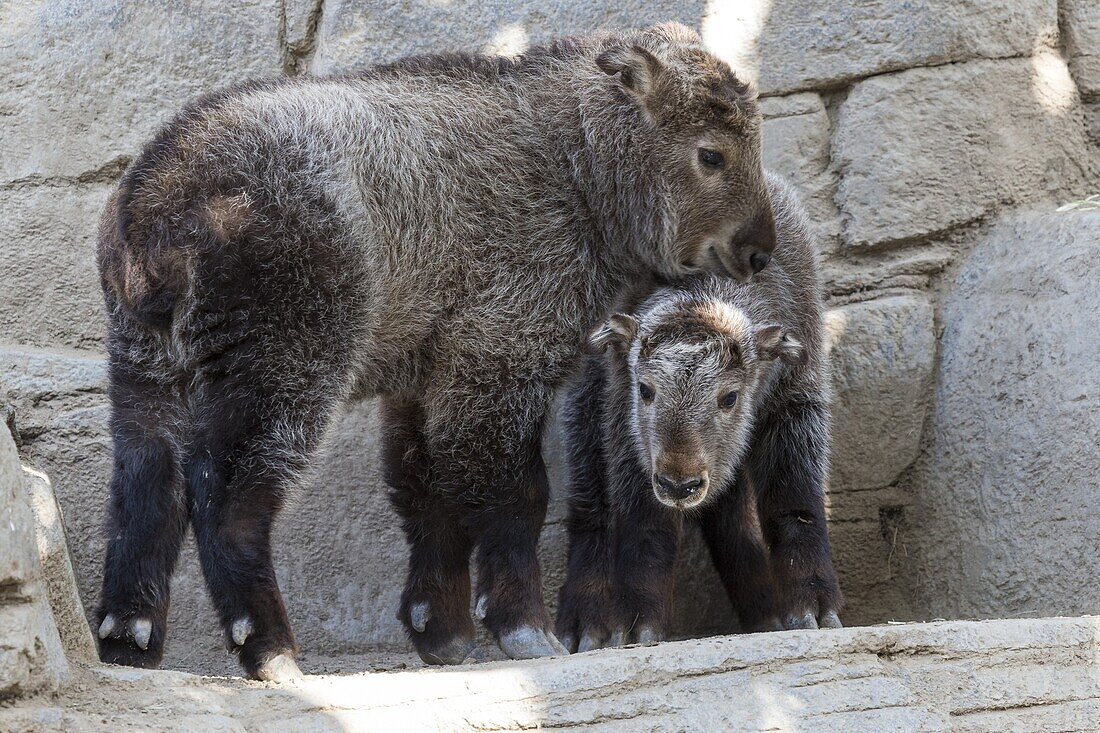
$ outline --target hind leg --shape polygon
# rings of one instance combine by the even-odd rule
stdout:
[[[257,679],[277,681],[301,675],[294,661],[297,651],[271,557],[271,535],[274,522],[289,492],[298,484],[319,444],[334,406],[332,390],[313,390],[307,399],[280,394],[272,372],[246,369],[242,361],[233,375],[213,380],[198,389],[197,431],[184,459],[188,493],[203,575],[225,633],[228,648],[236,653],[247,674]]]
[[[469,562],[474,541],[461,522],[459,513],[432,485],[432,463],[423,430],[423,411],[418,405],[386,399],[382,415],[384,442],[382,456],[393,503],[400,517],[409,546],[408,574],[398,614],[421,658],[428,664],[459,664],[474,648],[475,629],[470,616],[470,581]]]
[[[114,323],[110,343],[109,395],[112,407],[110,426],[114,443],[114,466],[110,489],[109,532],[97,626],[100,658],[105,662],[141,667],[157,667],[163,655],[169,600],[169,584],[187,527],[188,516],[180,467],[179,436],[180,409],[177,391],[155,364],[136,362],[133,357],[155,353],[150,336],[124,332]]]

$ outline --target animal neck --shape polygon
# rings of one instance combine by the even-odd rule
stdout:
[[[671,273],[674,268],[669,261],[675,224],[670,209],[671,197],[654,155],[653,134],[639,110],[623,98],[617,88],[606,79],[580,98],[580,148],[572,158],[572,175],[607,249],[618,256],[618,265],[628,277],[643,273]]]

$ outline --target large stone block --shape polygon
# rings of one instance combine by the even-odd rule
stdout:
[[[103,183],[56,186],[41,185],[0,188],[0,209],[5,213],[0,219],[0,272],[4,273],[3,295],[0,299],[0,332],[5,340],[43,346],[96,347],[105,337],[105,320],[98,276],[95,265],[95,238],[98,221],[111,187]]]
[[[827,113],[820,95],[806,93],[782,97],[764,98],[761,105],[764,121],[762,133],[763,160],[765,167],[786,177],[798,190],[807,209],[820,247],[824,252],[831,253],[838,249],[840,229],[839,215],[834,200],[837,182],[835,175],[830,168],[830,125]]]
[[[35,519],[25,489],[18,455],[11,435],[6,427],[0,425],[0,705],[8,698],[56,690],[67,674],[68,668],[50,609],[39,563]]]
[[[907,495],[891,485],[918,456],[923,427],[930,401],[935,348],[932,304],[924,295],[904,295],[856,303],[833,309],[827,315],[828,342],[833,366],[833,451],[827,509],[834,559],[846,602],[845,622],[849,624],[869,624],[913,617],[908,595],[899,578],[905,547],[899,544],[899,533],[911,502]]]
[[[1038,47],[1056,42],[1058,30],[1058,3],[1054,0],[934,0],[914,3],[909,0],[754,0],[711,3],[702,24],[707,41],[738,68],[751,70],[764,94],[779,94],[824,87],[834,88],[866,76],[919,66],[928,66],[981,58],[999,58],[1029,55]],[[1076,0],[1084,5],[1092,0]]]
[[[885,487],[918,457],[923,426],[929,404],[935,351],[935,340],[932,305],[924,295],[905,295],[857,303],[830,310],[827,321],[835,394],[833,410],[834,427],[831,483],[834,491],[855,491]]]
[[[911,491],[915,503],[907,545],[917,553],[910,577],[929,616],[968,617],[1096,613],[1100,606],[1100,586],[1095,583],[1100,525],[1096,504],[1100,491],[1100,371],[1096,368],[1100,334],[1100,212],[1016,214],[1002,220],[963,262],[948,291],[943,308],[939,377],[928,447],[914,470]]]
[[[116,175],[122,162],[136,153],[160,123],[203,92],[244,78],[280,71],[278,32],[280,4],[277,0],[197,0],[185,3],[139,3],[120,0],[28,0],[0,4],[0,117],[4,117],[4,134],[0,141],[0,182],[56,178],[93,179]]]
[[[317,34],[316,49],[311,69],[315,73],[344,69],[413,54],[452,50],[518,53],[528,47],[557,37],[585,33],[600,28],[635,28],[675,19],[696,28],[705,12],[705,4],[700,0],[684,2],[631,0],[611,5],[603,3],[553,3],[549,4],[494,2],[413,0],[405,3],[379,3],[372,0],[331,0],[325,2]]]
[[[1075,87],[1063,60],[1051,53],[1032,58],[980,61],[937,68],[920,68],[872,78],[856,84],[840,107],[833,144],[833,159],[841,176],[837,198],[842,215],[845,243],[855,247],[917,239],[979,218],[1001,205],[1044,199],[1075,190],[1096,175],[1095,155],[1088,145]]]
[[[1100,97],[1100,4],[1092,0],[1062,0],[1060,6],[1066,51],[1070,58],[1070,64],[1082,96],[1092,99]]]

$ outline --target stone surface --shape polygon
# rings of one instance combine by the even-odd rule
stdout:
[[[53,491],[52,483],[45,473],[23,466],[24,487],[34,513],[38,554],[48,599],[67,659],[86,662],[98,660],[95,642],[85,616],[85,611],[79,595],[69,551],[64,518]]]
[[[851,304],[830,310],[827,316],[828,345],[833,363],[833,448],[828,506],[830,534],[837,570],[846,600],[845,623],[864,624],[914,618],[907,593],[897,577],[905,547],[899,547],[897,533],[910,501],[908,496],[889,486],[918,456],[932,378],[935,353],[932,304],[924,295],[909,294]]]
[[[296,684],[268,685],[174,673],[99,667],[88,670],[55,701],[39,700],[0,710],[0,727],[14,733],[170,731],[178,733],[225,731],[345,733],[398,730],[453,731],[576,730],[613,732],[711,730],[742,732],[931,733],[1047,733],[1051,731],[1092,731],[1100,727],[1100,620],[1089,618],[940,623],[814,632],[801,631],[714,638],[524,662],[507,662],[446,669],[307,678]]]
[[[50,608],[40,569],[34,516],[23,485],[23,477],[14,441],[6,427],[0,426],[0,707],[9,698],[56,690],[68,673],[68,667]]]
[[[830,167],[830,122],[820,95],[807,93],[781,97],[764,98],[761,105],[764,120],[762,139],[764,165],[787,178],[798,190],[809,214],[821,251],[832,254],[838,249],[840,228],[839,213],[834,202],[837,181]]]
[[[978,61],[939,68],[919,68],[857,82],[839,109],[832,155],[841,177],[837,197],[843,221],[845,243],[854,247],[911,240],[978,219],[998,206],[1048,198],[1080,189],[1083,180],[1096,180],[1095,153],[1088,148],[1077,93],[1064,62],[1051,53],[1028,59]]]
[[[866,0],[856,3],[845,0],[750,0],[746,2],[712,3],[703,25],[708,40],[739,68],[758,69],[758,83],[762,93],[773,94],[816,88],[834,88],[862,77],[911,67],[936,65],[979,58],[998,58],[1030,55],[1036,49],[1057,41],[1058,7],[1056,0],[932,0],[920,3],[903,0]]]
[[[1100,97],[1100,4],[1090,0],[1063,0],[1060,4],[1061,18],[1066,51],[1070,59],[1070,65],[1082,96],[1093,99]]]
[[[0,186],[0,209],[5,213],[0,219],[0,272],[4,272],[4,295],[0,299],[0,339],[42,346],[96,347],[105,336],[105,320],[98,276],[95,266],[95,235],[99,218],[111,188],[109,184],[93,184]]]
[[[637,0],[612,4],[600,3],[558,3],[547,6],[531,3],[488,2],[415,0],[405,3],[379,3],[372,0],[327,0],[324,4],[311,71],[318,73],[358,66],[411,54],[450,50],[514,53],[556,37],[588,32],[602,28],[629,28],[676,20],[697,27],[705,10],[703,0],[645,2]]]
[[[1100,344],[1100,213],[1023,213],[1003,219],[959,267],[943,307],[940,370],[928,446],[914,474],[911,490],[915,503],[908,543],[918,554],[910,573],[923,610],[936,616],[959,617],[1079,613],[1100,610],[1100,587],[1095,582],[1100,533],[1096,504],[1100,489],[1100,372],[1095,363]]]
[[[887,486],[917,458],[931,383],[936,348],[932,305],[925,295],[906,295],[856,303],[831,310],[826,318],[835,394],[833,409],[834,426],[831,487],[835,491],[856,491]]]
[[[0,117],[4,118],[5,133],[0,148],[0,183],[21,180],[108,178],[117,174],[120,163],[135,155],[160,123],[197,95],[239,79],[280,71],[276,29],[279,21],[279,0],[197,0],[185,4],[125,2],[121,0],[24,0],[0,4]]]

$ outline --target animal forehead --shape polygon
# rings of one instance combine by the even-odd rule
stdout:
[[[678,48],[673,57],[672,65],[679,70],[687,95],[696,103],[704,107],[712,116],[716,115],[724,122],[737,121],[741,126],[750,122],[757,116],[758,106],[752,86],[741,80],[726,63],[701,47],[687,46]]]
[[[648,336],[655,343],[673,343],[678,342],[704,344],[727,344],[731,340],[741,345],[752,335],[752,325],[748,316],[740,308],[719,300],[701,299],[680,303],[660,313]]]

